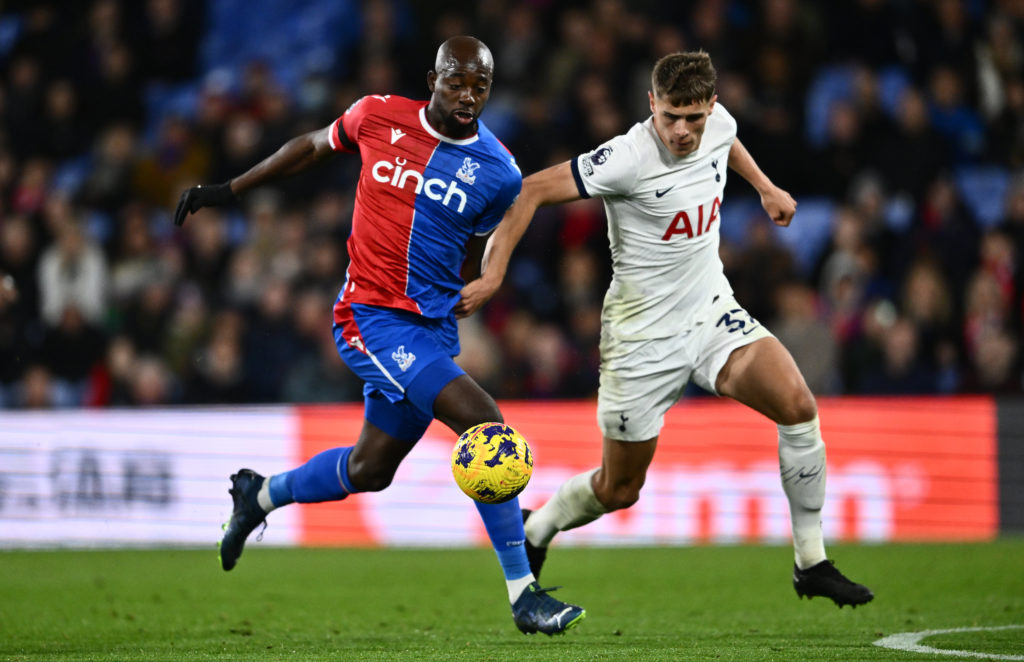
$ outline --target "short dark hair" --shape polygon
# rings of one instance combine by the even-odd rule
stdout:
[[[678,52],[667,55],[658,60],[652,71],[652,87],[655,97],[665,99],[674,106],[681,106],[708,101],[715,93],[717,74],[710,57],[704,50],[692,52]]]

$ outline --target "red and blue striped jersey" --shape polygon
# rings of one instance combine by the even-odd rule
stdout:
[[[352,229],[347,245],[350,258],[345,285],[334,308],[336,321],[343,304],[359,303],[408,310],[433,319],[450,315],[464,283],[460,275],[469,236],[490,233],[521,190],[521,174],[512,155],[480,121],[476,135],[459,141],[442,135],[428,124],[425,114],[427,102],[392,96],[365,96],[352,105],[331,127],[331,146],[338,151],[351,151],[354,144],[361,155],[362,165],[356,193]]]

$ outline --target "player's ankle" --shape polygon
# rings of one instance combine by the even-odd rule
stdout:
[[[523,577],[512,580],[506,580],[510,604],[515,604],[515,603],[530,584],[536,581],[532,573],[526,575]]]

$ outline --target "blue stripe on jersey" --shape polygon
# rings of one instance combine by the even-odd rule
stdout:
[[[521,177],[510,154],[484,126],[479,124],[480,139],[468,145],[440,142],[435,149],[423,173],[423,189],[416,198],[408,251],[409,275],[405,294],[418,303],[422,315],[435,318],[447,316],[455,305],[464,282],[459,274],[466,252],[466,243],[472,235],[485,234],[496,226],[521,188]]]

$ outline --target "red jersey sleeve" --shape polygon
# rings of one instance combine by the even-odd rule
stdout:
[[[346,152],[355,152],[360,139],[360,131],[364,119],[371,114],[382,104],[387,102],[388,96],[372,95],[362,97],[356,101],[332,124],[330,138],[332,147],[335,151]]]

